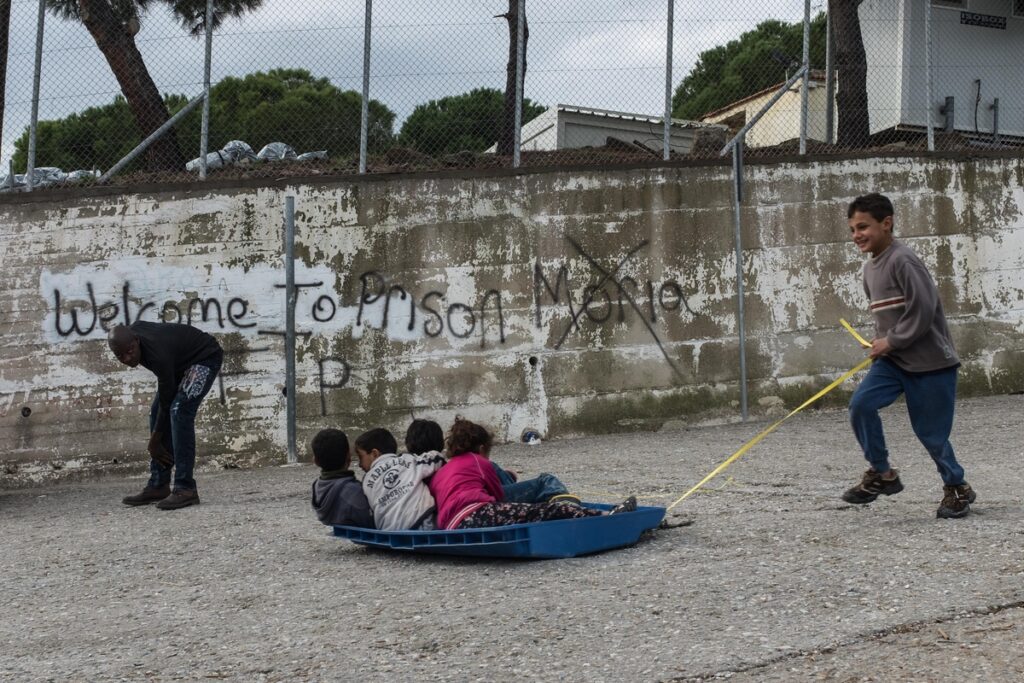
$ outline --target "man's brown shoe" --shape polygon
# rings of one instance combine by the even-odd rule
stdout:
[[[970,512],[970,504],[975,502],[976,494],[968,483],[957,486],[944,486],[944,496],[935,515],[939,518],[951,519],[966,517]]]
[[[201,503],[197,491],[180,489],[170,494],[169,496],[157,504],[157,508],[163,510],[171,510],[181,508]]]
[[[169,485],[155,488],[147,486],[139,494],[128,496],[122,499],[123,504],[131,506],[139,506],[146,505],[160,501],[166,498],[170,495],[170,488]]]

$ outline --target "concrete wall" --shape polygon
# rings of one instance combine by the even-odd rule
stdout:
[[[515,439],[529,426],[549,436],[642,429],[737,414],[737,340],[730,169],[714,167],[567,171],[485,177],[407,177],[260,187],[184,188],[152,192],[24,195],[0,201],[2,268],[0,367],[0,485],[10,486],[99,471],[141,471],[154,380],[146,370],[120,367],[105,348],[104,329],[128,319],[181,319],[218,334],[228,353],[224,375],[200,411],[199,461],[209,468],[283,461],[285,444],[283,330],[282,206],[288,193],[297,197],[299,307],[298,396],[300,449],[325,424],[356,432],[381,423],[401,432],[412,414],[447,422],[458,412],[491,426],[501,439]],[[862,259],[848,242],[844,210],[848,199],[871,188],[890,192],[898,207],[897,230],[933,268],[965,363],[961,387],[968,394],[1024,389],[1024,244],[1024,164],[1019,160],[866,159],[749,167],[743,234],[752,405],[756,411],[800,401],[829,377],[855,364],[862,354],[836,322],[841,315],[869,331],[859,272]]]

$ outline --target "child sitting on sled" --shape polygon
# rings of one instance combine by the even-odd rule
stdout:
[[[342,431],[335,429],[323,429],[315,435],[310,444],[314,462],[321,470],[320,477],[312,483],[312,506],[321,522],[328,525],[342,525],[371,528],[375,526],[370,506],[359,482],[350,468],[351,458],[348,438]]]
[[[376,428],[362,434],[356,439],[355,448],[361,467],[366,473],[363,479],[363,490],[373,510],[376,528],[388,531],[411,529],[416,530],[434,530],[435,503],[425,481],[445,464],[445,458],[438,451],[427,451],[419,454],[397,453],[397,444],[393,435],[386,429]]]
[[[520,503],[506,501],[499,479],[490,461],[481,454],[489,451],[493,442],[492,436],[482,427],[465,419],[457,419],[451,429],[447,441],[449,460],[428,482],[437,505],[437,527],[445,530],[502,526],[551,520],[579,518],[602,515],[600,511],[581,507],[570,502]],[[632,495],[608,514],[632,511],[636,509],[636,500]]]
[[[524,503],[565,502],[580,504],[580,498],[569,493],[567,488],[554,474],[542,473],[531,479],[518,481],[516,475],[491,461],[492,466],[503,490],[505,501]],[[442,429],[436,421],[422,419],[414,419],[407,429],[405,440],[405,448],[410,453],[417,454],[444,450],[444,437]],[[489,459],[489,447],[479,454]]]

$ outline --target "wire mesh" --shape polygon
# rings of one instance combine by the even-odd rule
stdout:
[[[1024,138],[1024,0],[893,0],[857,3],[813,0],[809,12],[807,75],[779,93],[785,81],[804,67],[805,0],[758,0],[746,3],[674,3],[671,72],[666,59],[670,0],[569,1],[550,3],[525,0],[520,159],[522,166],[603,165],[663,159],[666,74],[671,82],[669,159],[717,158],[727,140],[760,116],[745,134],[747,155],[754,158],[875,148],[929,149],[929,124],[936,149],[1019,148]],[[366,0],[303,4],[279,0],[215,0],[209,132],[209,178],[359,173]],[[365,166],[369,173],[455,168],[500,168],[514,165],[518,0],[377,0],[372,3]],[[205,0],[47,0],[35,164],[37,183],[94,182],[203,89]],[[12,163],[16,172],[1,185],[18,190],[27,166],[38,0],[12,0],[2,138],[3,176]],[[126,181],[185,181],[197,177],[202,107],[197,107],[121,172]]]

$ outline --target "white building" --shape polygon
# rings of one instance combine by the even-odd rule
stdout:
[[[606,146],[611,138],[638,148],[645,147],[659,154],[663,148],[664,132],[663,117],[558,104],[522,126],[520,150],[525,151],[553,150],[590,147],[597,148]],[[693,146],[695,130],[710,127],[702,123],[672,118],[670,133],[670,148],[675,153],[688,154]],[[486,151],[494,154],[497,146],[493,146]]]
[[[999,135],[1024,136],[1024,0],[866,0],[858,7],[868,66],[868,96],[871,133],[894,129],[922,130],[930,110],[934,127],[942,129],[945,118],[940,111],[948,96],[954,97],[954,126],[957,131],[990,135],[995,121],[994,100],[998,98]],[[930,103],[926,96],[926,2],[931,2],[930,34],[931,38],[932,90]]]
[[[780,98],[745,135],[745,144],[752,147],[774,146],[785,141],[799,138],[802,78]],[[762,109],[785,83],[781,82],[701,116],[701,122],[726,125],[733,134]],[[827,99],[823,72],[814,71],[809,83],[808,98],[808,139],[822,141],[826,139],[825,112]],[[833,125],[833,141],[835,138],[835,119]]]

